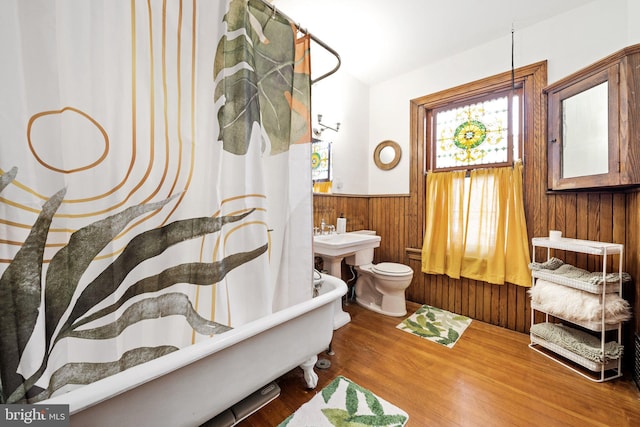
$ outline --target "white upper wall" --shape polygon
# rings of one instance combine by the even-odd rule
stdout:
[[[368,194],[368,167],[374,166],[372,162],[368,162],[369,122],[368,106],[369,102],[369,87],[342,70],[338,70],[336,73],[312,85],[312,119],[313,127],[317,128],[317,115],[322,114],[322,123],[332,127],[339,121],[340,127],[338,133],[328,129],[323,132],[321,139],[332,142],[333,182],[333,192],[347,194]],[[331,70],[336,61],[330,59],[328,63],[319,63],[314,60],[314,69]]]
[[[640,16],[640,2],[632,0],[627,1],[628,6],[627,17],[627,28],[629,36],[629,40],[634,41],[640,40],[640,27],[638,24],[638,16]],[[634,44],[633,42],[629,44]]]
[[[337,80],[337,74],[314,86],[313,101],[314,115],[322,110],[317,104],[323,101],[325,110],[342,110],[344,134],[342,128],[336,137],[334,172],[334,193],[355,194],[405,194],[409,192],[409,104],[412,99],[510,70],[511,66],[511,33],[502,38],[470,49],[466,52],[405,74],[368,88],[345,73]],[[620,49],[640,42],[640,29],[633,17],[640,17],[640,3],[636,0],[599,0],[533,26],[515,30],[515,66],[520,67],[544,60],[548,60],[548,82],[552,83]],[[373,163],[372,154],[377,144],[388,139],[398,142],[404,151],[400,164],[392,171],[380,171]],[[366,109],[368,97],[368,118]]]

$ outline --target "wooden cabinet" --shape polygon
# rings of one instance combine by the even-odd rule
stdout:
[[[640,186],[640,44],[621,50],[545,88],[548,107],[547,133],[548,137],[548,188],[552,190],[573,190],[608,187]]]

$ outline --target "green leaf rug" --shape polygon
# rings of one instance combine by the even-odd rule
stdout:
[[[471,322],[470,318],[460,315],[438,308],[427,305],[423,305],[413,314],[402,322],[396,327],[402,330],[443,345],[451,349]]]
[[[302,405],[297,411],[282,422],[278,427],[338,426],[343,427],[381,426],[402,427],[407,423],[409,417],[407,413],[379,397],[345,377],[339,376],[308,402]]]

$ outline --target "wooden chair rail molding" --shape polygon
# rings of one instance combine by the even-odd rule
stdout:
[[[405,251],[408,258],[408,259],[417,261],[421,261],[422,248],[406,248]]]

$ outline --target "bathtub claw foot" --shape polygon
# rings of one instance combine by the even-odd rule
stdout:
[[[303,371],[305,380],[307,384],[308,388],[313,389],[317,386],[318,380],[318,376],[313,369],[318,359],[318,356],[313,356],[307,360],[303,363],[300,366]]]

